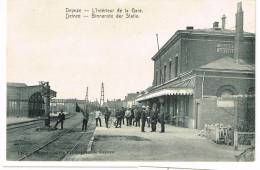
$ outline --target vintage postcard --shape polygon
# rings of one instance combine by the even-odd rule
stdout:
[[[7,0],[6,5],[6,16],[7,20],[6,37],[6,98],[5,129],[5,154],[6,164],[11,165],[44,165],[78,165],[78,160],[85,165],[100,165],[100,162],[116,165],[126,161],[130,167],[143,164],[143,168],[154,163],[168,162],[172,163],[187,162],[187,169],[198,163],[217,162],[244,162],[255,163],[255,84],[256,0],[161,0],[76,0]],[[132,166],[129,162],[135,162]]]

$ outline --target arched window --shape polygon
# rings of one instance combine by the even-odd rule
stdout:
[[[234,92],[228,89],[226,89],[222,91],[220,95],[220,97],[226,96],[230,96],[235,95],[232,93]]]
[[[231,85],[226,85],[222,86],[218,89],[217,94],[218,97],[228,96],[237,95],[238,93],[236,89]]]

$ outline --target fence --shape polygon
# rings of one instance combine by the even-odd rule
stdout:
[[[230,125],[226,127],[221,124],[218,123],[218,124],[207,125],[207,123],[204,128],[206,135],[207,138],[212,140],[217,143],[222,144],[220,143],[224,144],[233,145],[233,134],[234,132]]]
[[[207,125],[207,123],[204,128],[205,134],[205,135],[208,139],[212,140],[217,143],[220,144],[234,145],[235,149],[238,149],[239,147],[252,146],[254,147],[255,145],[255,132],[240,132],[236,130],[235,130],[230,126],[228,126],[226,127],[221,124],[218,123],[218,124]]]

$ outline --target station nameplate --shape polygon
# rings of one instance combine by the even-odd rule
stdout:
[[[234,107],[234,101],[232,100],[218,100],[217,103],[217,107]]]

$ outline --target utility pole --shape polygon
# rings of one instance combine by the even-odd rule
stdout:
[[[158,50],[159,52],[159,42],[158,37],[158,33],[156,33],[157,44]]]
[[[101,92],[100,105],[103,106],[104,102],[104,83],[102,81],[101,88]]]
[[[85,101],[88,102],[88,87],[86,87],[86,92]]]
[[[88,97],[88,87],[86,87],[86,91],[85,102],[85,111],[87,111]]]
[[[159,61],[160,65],[159,72],[160,79],[159,80],[161,85],[162,81],[162,70],[161,61],[161,57],[159,57]],[[156,33],[156,37],[157,43],[158,53],[159,51],[159,42],[158,33]]]

